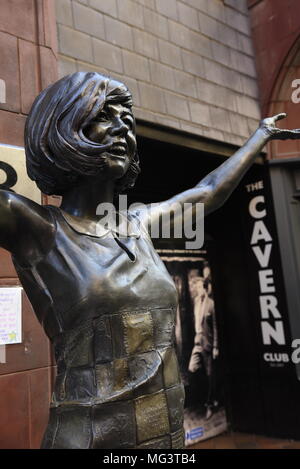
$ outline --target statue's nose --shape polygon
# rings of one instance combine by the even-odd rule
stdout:
[[[113,124],[111,130],[111,135],[126,135],[128,128],[121,118],[120,117],[116,117],[113,121]]]

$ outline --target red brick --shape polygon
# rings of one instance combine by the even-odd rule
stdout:
[[[58,47],[57,40],[56,16],[55,9],[55,1],[51,0],[36,0],[36,5],[37,9],[36,14],[37,15],[38,39],[37,44],[48,47],[52,49],[55,54],[57,54]]]
[[[40,90],[57,79],[57,65],[55,55],[57,51],[56,36],[56,26],[53,0],[1,0],[0,32],[1,49],[0,56],[0,78],[6,80],[8,100],[6,107],[0,106],[0,143],[24,146],[23,134],[26,117],[19,112],[28,113],[33,100]],[[0,394],[5,397],[0,402],[0,448],[38,448],[48,419],[49,398],[53,381],[53,371],[50,344],[33,312],[29,302],[24,293],[22,317],[23,321],[23,335],[21,344],[10,345],[6,347],[7,363],[0,366]],[[18,281],[8,253],[0,249],[0,285],[18,285]]]
[[[26,117],[22,115],[6,111],[0,110],[0,142],[2,143],[20,146],[24,146],[24,129]]]
[[[273,90],[281,68],[282,68],[287,57],[296,40],[298,39],[300,27],[299,21],[300,11],[300,5],[299,0],[287,0],[283,2],[280,0],[263,0],[257,3],[252,2],[253,6],[250,10],[251,24],[253,29],[252,33],[255,51],[255,56],[260,87],[261,104],[264,114],[268,112],[270,104],[271,90]]]
[[[278,125],[281,128],[299,128],[300,124],[299,111],[299,104],[294,104],[288,98],[285,102],[274,102],[271,109],[275,111],[274,113],[283,112],[287,112],[287,118],[279,122]],[[287,157],[287,158],[299,156],[300,145],[299,141],[291,140],[284,141],[276,141],[272,147],[272,158],[280,158]],[[290,90],[291,93],[291,87]]]
[[[32,104],[39,91],[40,86],[39,81],[38,66],[39,68],[38,59],[38,46],[35,45],[27,41],[19,40],[20,73],[21,79],[21,103],[22,113],[29,113]]]
[[[45,41],[45,45],[50,48],[56,55],[58,50],[57,37],[56,17],[55,8],[55,2],[52,0],[43,0],[44,21]]]
[[[0,279],[0,287],[11,286],[20,286],[20,283],[18,278],[7,278],[3,279],[4,278]]]
[[[210,439],[202,441],[193,445],[192,445],[187,448],[192,450],[195,449],[214,449],[214,440],[215,439],[211,438]]]
[[[290,12],[291,24],[291,34],[298,36],[299,34],[299,26],[300,8],[300,4],[299,2],[295,3],[293,0],[290,8],[291,14]]]
[[[282,111],[287,113],[287,117],[283,120],[280,123],[280,127],[289,128],[299,128],[300,126],[300,117],[299,108],[300,108],[299,104],[296,104],[290,101],[286,101],[284,104],[284,111]]]
[[[34,42],[35,40],[35,13],[34,0],[1,0],[0,30],[7,32],[17,37],[27,39]]]
[[[24,449],[29,448],[30,444],[29,435],[29,385],[27,373],[18,373],[6,376],[0,376],[0,395],[5,397],[0,400],[0,448],[9,449]]]
[[[46,88],[47,86],[56,81],[58,77],[57,64],[57,60],[52,50],[48,48],[40,46],[40,53],[41,75],[41,83],[42,89]]]
[[[40,448],[43,435],[48,422],[49,410],[49,405],[51,394],[51,371],[50,367],[31,371],[29,375],[30,387],[30,448],[35,449]]]
[[[280,77],[277,81],[276,86],[273,93],[278,101],[291,101],[292,94],[295,88],[291,87],[293,80],[300,78],[300,74],[297,67],[290,66],[292,67],[283,67],[282,71],[283,80],[282,83]]]
[[[18,48],[17,39],[6,33],[0,32],[0,42],[1,46],[0,51],[0,78],[4,80],[6,84],[6,104],[0,104],[0,108],[12,111],[20,111],[20,98],[19,75]]]
[[[200,442],[195,445],[188,447],[188,449],[202,449],[231,448],[231,447],[239,449],[260,449],[275,448],[280,449],[282,448],[295,449],[300,447],[300,442],[288,440],[271,438],[250,434],[246,434],[231,432],[226,432],[226,433],[204,441]]]
[[[16,278],[17,274],[14,267],[12,262],[10,253],[4,249],[0,248],[0,257],[1,261],[0,268],[0,278]]]
[[[44,10],[43,3],[44,5],[44,0],[35,0],[36,9],[37,27],[37,37],[35,41],[37,44],[41,45],[45,45],[45,33],[44,14]]]
[[[255,5],[255,3],[259,2],[257,1],[262,1],[260,0],[248,0],[247,2],[248,8],[250,8]]]
[[[288,141],[279,141],[277,142],[276,151],[276,155],[274,155],[278,158],[282,158],[283,156],[290,157],[297,156],[298,152],[298,145],[296,141],[290,140],[286,140]]]

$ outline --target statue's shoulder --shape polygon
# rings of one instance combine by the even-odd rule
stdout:
[[[23,196],[12,191],[0,190],[0,225],[4,234],[6,233],[7,242],[10,246],[10,251],[21,257],[29,257],[38,252],[44,252],[49,244],[54,238],[56,230],[56,225],[52,215],[48,208],[37,203]]]
[[[45,222],[51,220],[51,216],[47,207],[48,206],[43,206],[32,200],[26,197],[12,191],[6,190],[0,190],[0,203],[3,209],[5,205],[6,207],[11,213],[11,214],[19,219],[23,217],[23,221],[32,219],[39,220],[43,219]]]

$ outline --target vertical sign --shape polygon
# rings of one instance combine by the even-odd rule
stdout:
[[[291,362],[290,351],[290,331],[283,285],[282,273],[271,194],[268,177],[265,173],[261,172],[260,178],[246,181],[244,187],[245,204],[244,221],[249,270],[249,286],[251,290],[251,302],[253,314],[258,327],[261,361],[263,367],[272,368],[284,368]]]

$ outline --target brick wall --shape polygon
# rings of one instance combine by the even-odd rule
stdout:
[[[53,0],[0,0],[0,8],[1,12],[0,19],[0,78],[6,82],[6,104],[0,103],[0,142],[15,145],[23,146],[23,132],[26,116],[35,97],[40,91],[57,78],[56,40],[54,16],[55,12],[52,7]]]
[[[82,70],[90,70],[111,75],[124,81],[132,91],[135,104],[135,113],[138,118],[218,140],[241,145],[255,127],[260,116],[256,78],[246,0],[57,0],[56,9],[59,51],[59,76]]]
[[[299,80],[300,76],[300,0],[288,0],[284,2],[274,2],[274,0],[260,0],[259,2],[249,1],[251,22],[258,76],[258,81],[261,94],[261,106],[265,115],[269,115],[286,112],[288,117],[278,125],[287,128],[299,128],[299,101],[293,102],[292,94],[295,90],[292,86],[293,80]],[[268,158],[286,158],[299,157],[300,151],[300,142],[296,140],[280,141],[275,140],[268,145]]]
[[[261,96],[261,104],[264,112],[268,112],[275,83],[289,53],[300,35],[300,4],[299,0],[273,1],[275,0],[259,0],[261,1],[248,0],[250,9],[249,11],[254,45],[259,87]]]
[[[23,133],[26,116],[36,95],[50,83],[57,79],[56,36],[55,14],[53,0],[0,0],[0,78],[5,84],[6,96],[1,95],[0,112],[0,144],[24,146]],[[27,298],[23,294],[22,323],[22,344],[6,345],[6,363],[0,363],[0,448],[38,448],[47,422],[53,368],[49,343],[31,308]],[[20,285],[8,252],[0,248],[0,287]]]

